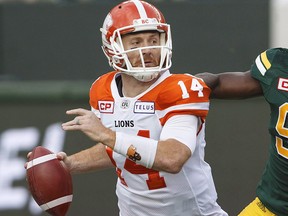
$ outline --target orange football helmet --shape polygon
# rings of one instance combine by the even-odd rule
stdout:
[[[106,17],[104,21],[103,26],[100,30],[102,33],[102,48],[110,64],[114,69],[135,77],[138,80],[146,82],[151,80],[158,76],[158,74],[167,70],[171,67],[172,47],[172,42],[171,38],[170,25],[166,23],[164,16],[156,7],[144,1],[134,0],[130,0],[121,3],[112,9]],[[160,34],[160,45],[158,46],[141,47],[125,51],[123,45],[121,36],[128,33],[137,32],[141,31],[158,31]],[[159,66],[155,67],[145,67],[143,55],[141,50],[148,48],[151,49],[156,48],[161,49],[161,57]],[[133,67],[130,62],[127,56],[127,52],[138,50],[142,63],[142,67]]]

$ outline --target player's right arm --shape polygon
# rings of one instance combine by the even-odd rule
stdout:
[[[226,72],[217,74],[207,73],[209,72],[197,74],[196,76],[203,79],[206,84],[212,89],[211,98],[234,99],[240,99],[253,97],[262,95],[262,89],[259,81],[253,78],[250,71],[244,72]]]
[[[57,155],[58,159],[62,160],[70,171],[71,174],[85,173],[90,172],[97,170],[102,170],[108,168],[114,167],[106,151],[106,147],[103,144],[99,143],[92,147],[81,151],[72,155],[68,156],[63,152],[58,153]]]
[[[90,148],[81,151],[72,155],[68,156],[65,152],[61,152],[57,153],[57,158],[62,161],[63,161],[67,168],[70,172],[72,174],[84,173],[91,172],[97,170],[101,170],[114,167],[107,153],[104,145],[100,143],[99,143],[94,146]],[[32,152],[27,153],[27,158],[29,158]],[[28,162],[26,162],[24,166],[26,170],[27,168]]]

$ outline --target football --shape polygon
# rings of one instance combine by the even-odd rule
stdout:
[[[41,208],[44,211],[54,216],[65,216],[69,208],[72,201],[73,195],[73,189],[72,178],[70,173],[65,167],[63,162],[57,159],[56,154],[45,148],[41,146],[38,146],[33,149],[31,154],[28,159],[26,170],[26,175],[29,189],[31,194],[36,202]]]

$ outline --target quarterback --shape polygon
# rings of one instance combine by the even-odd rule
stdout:
[[[120,3],[109,12],[105,19],[101,29],[104,54],[107,56],[110,65],[115,70],[99,77],[92,85],[90,91],[90,100],[91,110],[75,109],[67,111],[67,115],[76,115],[76,117],[62,125],[64,130],[80,130],[99,144],[69,156],[64,153],[59,153],[58,157],[63,160],[72,173],[79,173],[98,170],[114,166],[118,177],[116,191],[120,216],[228,216],[217,203],[217,197],[210,166],[204,160],[205,136],[205,121],[209,108],[209,100],[210,90],[202,80],[190,75],[173,74],[168,70],[171,66],[172,44],[170,28],[160,10],[145,1],[132,0]]]

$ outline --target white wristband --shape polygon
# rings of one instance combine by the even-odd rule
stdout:
[[[132,160],[148,168],[152,168],[154,162],[157,149],[157,147],[158,141],[152,139],[139,136],[135,136],[127,134],[120,132],[116,132],[116,141],[114,147],[114,151],[118,153],[127,157],[127,156]]]

